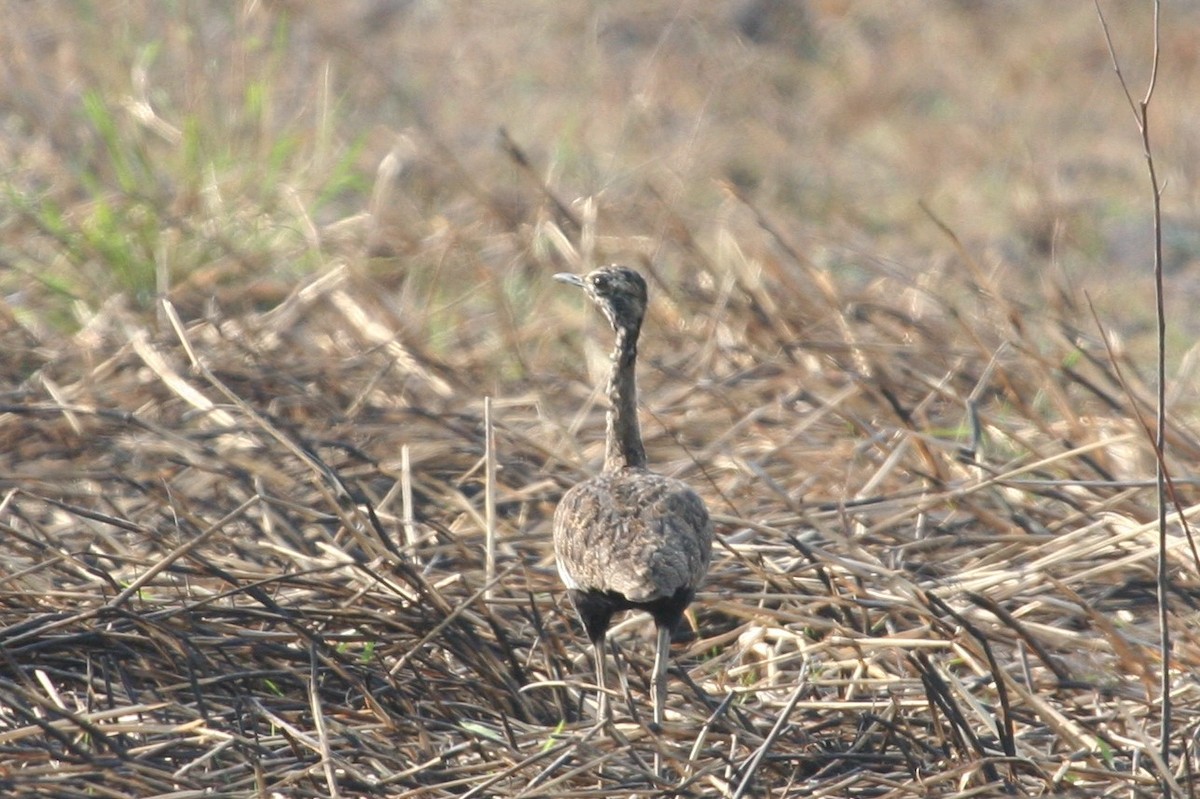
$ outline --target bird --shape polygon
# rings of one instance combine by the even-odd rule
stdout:
[[[706,503],[686,482],[653,472],[648,467],[637,415],[636,363],[638,341],[648,302],[647,283],[640,273],[626,266],[609,264],[581,276],[570,273],[557,273],[554,279],[580,288],[606,317],[615,335],[607,392],[605,457],[600,473],[573,486],[561,497],[554,514],[553,535],[557,569],[593,648],[598,693],[597,718],[602,722],[611,720],[605,683],[605,649],[607,632],[614,613],[627,610],[647,611],[655,621],[657,637],[653,680],[651,684],[654,726],[663,727],[670,639],[706,575],[711,561],[713,529]]]

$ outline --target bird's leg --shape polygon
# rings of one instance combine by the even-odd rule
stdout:
[[[597,693],[597,714],[596,719],[598,723],[605,723],[612,720],[608,696],[606,688],[606,667],[605,636],[601,637],[592,641],[593,645],[596,674]]]
[[[653,717],[653,722],[656,729],[661,729],[664,719],[664,710],[667,686],[667,670],[670,653],[671,629],[665,625],[658,625],[657,633],[656,653],[652,685]]]

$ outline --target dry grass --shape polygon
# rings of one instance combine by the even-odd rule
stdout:
[[[1137,274],[1101,286],[1094,270],[1123,252],[1102,233],[1137,216],[1138,152],[1113,85],[1110,106],[1054,104],[1054,82],[1021,58],[1056,31],[1068,39],[1043,52],[1052,65],[1089,64],[1109,80],[1103,39],[1086,12],[953,3],[868,17],[829,2],[813,3],[803,48],[736,38],[727,13],[656,4],[612,4],[590,17],[533,2],[519,19],[471,3],[329,18],[294,4],[247,4],[228,18],[134,6],[120,24],[101,7],[69,21],[41,8],[7,31],[9,96],[27,123],[2,134],[23,167],[7,179],[1,343],[6,390],[0,404],[0,788],[12,796],[826,796],[1159,796],[1153,461],[1142,419],[1151,417]],[[590,666],[549,552],[549,520],[556,498],[600,460],[605,331],[549,273],[619,257],[650,274],[654,302],[642,351],[643,425],[652,462],[698,487],[718,517],[719,547],[687,641],[677,641],[666,730],[644,728],[652,647],[644,619],[615,628],[629,680],[614,729],[593,730],[586,720]],[[1200,561],[1190,538],[1172,522],[1174,782],[1194,796],[1194,738],[1200,726]],[[1179,353],[1169,458],[1187,518],[1200,511],[1191,353]],[[1163,86],[1163,163],[1183,163],[1181,92],[1193,74]],[[1066,144],[995,173],[995,154],[1057,130]],[[1110,358],[1074,282],[1083,284],[1123,339]],[[496,583],[485,580],[486,489],[496,500]],[[483,406],[491,395],[498,470],[488,487]],[[1191,250],[1180,244],[1173,302],[1186,305]],[[931,53],[949,53],[980,70],[972,88]],[[1006,12],[1009,35],[993,42],[980,32]],[[1182,165],[1171,176],[1188,199],[1198,184]],[[1115,31],[1146,31],[1144,18],[1110,18]],[[456,79],[449,100],[434,92],[439,75]],[[1163,60],[1186,59],[1183,32]]]

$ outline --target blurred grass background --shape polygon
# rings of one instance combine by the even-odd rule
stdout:
[[[143,309],[164,291],[192,310],[213,295],[227,308],[276,303],[299,278],[342,260],[438,309],[444,326],[461,316],[489,326],[492,290],[533,295],[522,316],[541,303],[543,276],[539,225],[548,215],[535,175],[570,206],[594,197],[599,260],[644,257],[672,276],[698,272],[679,231],[710,255],[728,240],[756,259],[770,244],[727,187],[743,193],[816,263],[850,284],[889,274],[914,284],[962,268],[947,240],[917,204],[925,203],[1032,313],[1087,289],[1111,325],[1137,340],[1151,322],[1149,200],[1137,136],[1090,3],[936,2],[912,6],[839,2],[520,4],[365,1],[346,4],[17,3],[2,37],[4,214],[0,286],[8,312],[31,330],[70,332],[116,295]],[[1169,3],[1152,133],[1164,181],[1174,356],[1194,337],[1195,266],[1200,249],[1195,125],[1197,8]],[[1116,3],[1108,12],[1129,83],[1139,91],[1147,76],[1151,35],[1149,6]],[[525,175],[500,148],[501,128],[529,156],[533,173]]]

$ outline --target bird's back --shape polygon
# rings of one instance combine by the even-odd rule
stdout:
[[[711,557],[712,527],[704,502],[686,483],[642,469],[629,468],[604,472],[571,488],[563,497],[556,510],[554,521],[554,543],[559,570],[568,588],[585,591],[616,592],[632,602],[642,603],[673,595],[680,589],[695,590],[705,576]]]

